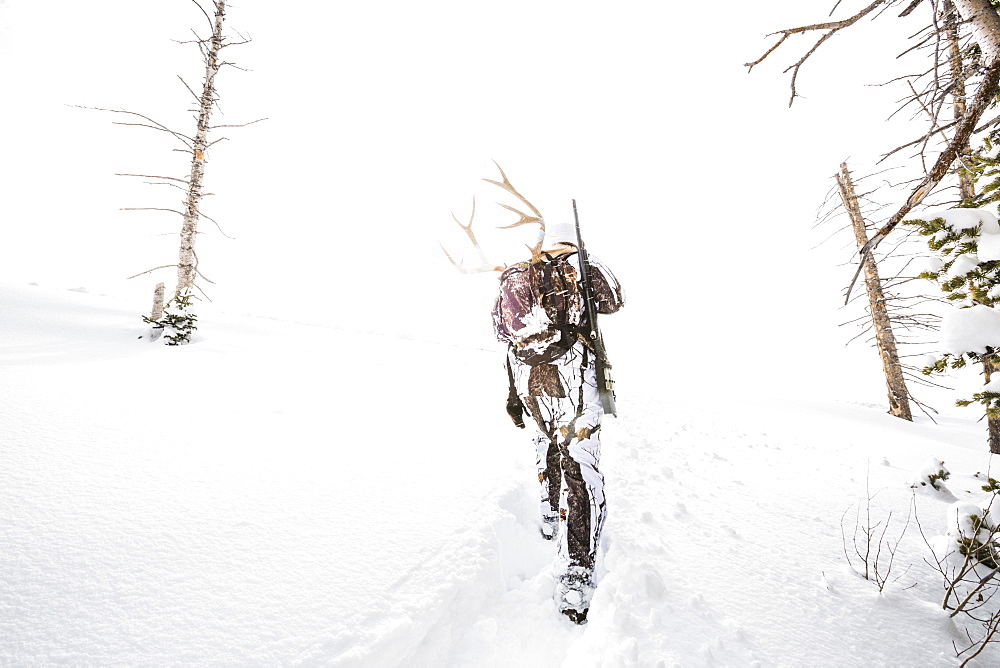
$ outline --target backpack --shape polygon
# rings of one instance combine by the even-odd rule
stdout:
[[[515,355],[521,362],[533,366],[550,363],[562,356],[577,342],[583,316],[583,302],[576,263],[570,260],[578,253],[571,252],[555,256],[544,254],[542,261],[518,263],[506,269],[500,276],[500,294],[495,303],[493,313],[494,327],[499,339],[509,343]]]

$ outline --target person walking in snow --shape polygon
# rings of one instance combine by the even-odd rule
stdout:
[[[576,232],[572,225],[558,224],[545,235],[546,244],[533,260],[509,266],[500,276],[500,292],[493,309],[494,328],[499,340],[508,343],[507,370],[512,392],[507,409],[518,424],[518,411],[526,410],[535,428],[534,442],[541,495],[541,531],[544,539],[558,539],[556,602],[560,611],[577,624],[585,623],[594,589],[593,572],[606,512],[603,477],[599,469],[601,423],[604,412],[598,392],[594,352],[589,335]],[[597,314],[613,314],[625,304],[621,287],[607,267],[591,256],[588,265]]]

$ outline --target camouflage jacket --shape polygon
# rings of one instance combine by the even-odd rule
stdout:
[[[579,255],[575,250],[554,256],[544,256],[542,262],[522,262],[508,267],[500,276],[500,293],[495,302],[493,312],[494,329],[499,340],[507,342],[519,360],[532,366],[550,362],[560,357],[589,331],[580,282]],[[590,256],[590,275],[598,313],[603,314],[616,313],[624,304],[624,297],[619,283],[612,273],[598,260]]]

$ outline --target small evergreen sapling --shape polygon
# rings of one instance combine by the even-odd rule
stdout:
[[[938,472],[932,473],[927,476],[927,482],[935,489],[942,492],[942,487],[939,483],[947,480],[950,474],[947,470],[942,468]]]
[[[929,562],[943,577],[944,595],[941,605],[951,618],[964,620],[963,630],[970,644],[963,647],[955,643],[956,656],[968,655],[961,665],[965,666],[990,644],[997,642],[997,634],[1000,629],[1000,610],[997,596],[1000,591],[1000,583],[997,579],[1000,561],[1000,517],[996,512],[1000,483],[991,477],[982,488],[990,496],[977,502],[957,501],[949,506],[946,513],[946,533],[926,540],[933,554],[933,563]],[[976,633],[972,630],[977,626],[982,630]]]
[[[973,562],[977,562],[991,569],[997,568],[998,562],[997,536],[998,525],[989,508],[982,508],[978,505],[965,502],[956,502],[949,510],[949,523],[952,529],[948,534],[957,543],[959,554]],[[991,489],[984,486],[985,491]]]
[[[944,491],[945,489],[942,483],[950,477],[950,471],[945,467],[944,462],[934,457],[930,457],[924,463],[914,476],[913,488],[929,486],[938,491]]]
[[[160,319],[155,320],[143,315],[144,322],[151,325],[153,329],[164,330],[166,345],[175,346],[190,343],[192,334],[196,329],[197,315],[189,310],[193,307],[192,300],[193,296],[190,290],[184,290],[181,294],[170,301],[166,306]]]

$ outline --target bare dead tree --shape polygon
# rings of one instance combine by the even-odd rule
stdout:
[[[197,273],[197,257],[195,253],[195,242],[200,216],[200,202],[203,196],[202,187],[206,155],[209,145],[208,140],[209,124],[212,110],[217,102],[215,79],[224,62],[220,58],[220,53],[225,46],[222,29],[226,8],[226,0],[214,0],[215,8],[212,35],[207,39],[198,39],[196,43],[203,54],[205,69],[202,92],[199,98],[196,132],[191,142],[191,163],[184,206],[177,273],[177,283],[174,294],[175,299],[194,287]]]
[[[784,71],[791,72],[791,105],[798,96],[796,88],[801,67],[833,35],[852,26],[865,17],[878,18],[892,7],[903,8],[899,16],[908,16],[918,8],[929,8],[929,26],[917,35],[918,43],[913,48],[929,49],[931,65],[926,71],[906,77],[910,93],[903,106],[913,106],[928,118],[929,130],[907,146],[918,146],[922,174],[908,182],[909,196],[859,250],[861,260],[845,301],[850,299],[851,288],[865,265],[864,260],[914,208],[923,202],[952,170],[956,161],[966,154],[972,133],[1000,124],[1000,117],[982,125],[982,117],[995,101],[1000,90],[1000,16],[990,0],[875,0],[848,18],[780,30],[771,34],[781,36],[759,59],[745,64],[751,70],[770,56],[792,36],[809,34],[820,35],[802,56]],[[954,96],[954,117],[945,122],[946,97]],[[971,36],[963,43],[958,33],[959,27],[966,27]],[[931,142],[940,147],[936,156],[931,154]]]
[[[918,409],[932,421],[937,410],[919,400],[909,388],[916,387],[943,387],[921,373],[941,316],[931,311],[946,300],[926,295],[913,260],[924,257],[913,249],[914,231],[909,229],[908,234],[896,236],[891,248],[883,247],[866,262],[865,292],[856,291],[846,306],[855,310],[863,305],[864,313],[854,315],[840,325],[857,329],[848,336],[847,345],[860,341],[878,350],[887,384],[890,414],[902,417]],[[858,178],[846,171],[844,162],[839,173],[833,175],[834,184],[817,213],[814,228],[835,226],[818,245],[838,242],[845,253],[852,253],[866,241],[872,222],[890,207],[878,196],[886,176],[897,169],[884,170]]]
[[[869,254],[862,259],[864,269],[869,311],[875,332],[876,344],[882,363],[888,391],[889,413],[904,420],[912,421],[909,398],[897,349],[896,340],[889,317],[886,299],[882,289],[882,284],[874,258]],[[846,163],[842,163],[836,177],[843,205],[851,221],[858,247],[863,248],[868,242],[866,224],[860,208],[852,179]]]
[[[184,192],[184,198],[180,208],[152,207],[129,207],[122,210],[149,211],[162,211],[179,215],[182,220],[177,264],[164,265],[136,274],[133,278],[165,268],[177,268],[177,282],[167,306],[179,305],[182,310],[189,304],[195,290],[205,295],[197,279],[212,283],[200,270],[195,245],[200,220],[205,219],[219,226],[216,221],[201,211],[201,201],[208,193],[203,192],[203,183],[209,148],[227,138],[222,137],[209,141],[209,132],[219,128],[244,127],[267,119],[260,119],[247,123],[211,126],[212,111],[217,109],[219,100],[215,79],[223,67],[236,65],[223,59],[222,53],[227,47],[250,43],[250,38],[241,35],[239,41],[232,41],[222,33],[229,0],[211,0],[213,9],[211,15],[198,0],[192,0],[207,20],[211,33],[209,37],[202,37],[194,30],[194,39],[179,43],[196,45],[201,54],[205,69],[201,90],[199,95],[181,78],[181,82],[196,101],[194,134],[179,132],[144,114],[122,109],[96,109],[122,115],[125,119],[114,124],[147,128],[168,134],[178,141],[184,147],[177,150],[190,154],[191,160],[186,179],[170,176],[142,174],[118,174],[124,176],[148,179],[147,183],[177,188]],[[155,307],[147,322],[162,322],[163,309]],[[162,283],[158,290],[162,293]]]

